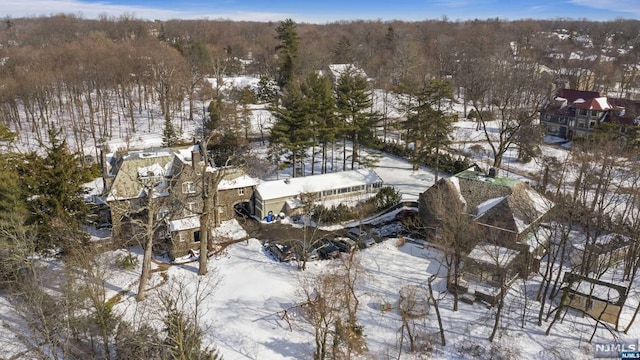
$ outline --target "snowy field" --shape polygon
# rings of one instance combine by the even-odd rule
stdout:
[[[311,359],[313,352],[313,329],[296,310],[295,306],[304,301],[299,289],[305,278],[313,277],[326,271],[340,260],[315,261],[310,263],[307,271],[299,271],[294,263],[278,263],[265,254],[258,239],[249,239],[229,248],[229,255],[210,261],[210,272],[202,281],[206,295],[202,303],[202,325],[206,330],[206,341],[219,347],[225,359]],[[398,240],[392,238],[357,254],[364,269],[359,287],[361,305],[358,317],[364,327],[369,351],[366,359],[389,359],[398,357],[398,329],[403,325],[397,309],[400,289],[407,285],[426,287],[430,276],[437,275],[434,286],[446,332],[447,347],[437,347],[432,356],[439,359],[474,359],[491,357],[492,345],[487,340],[492,328],[495,310],[481,303],[467,304],[460,301],[458,312],[452,312],[453,297],[445,291],[445,270],[440,252],[410,243],[397,247]],[[544,335],[548,322],[539,327],[535,323],[539,304],[533,300],[539,282],[534,279],[527,282],[517,281],[507,295],[504,316],[494,348],[502,347],[501,353],[509,352],[514,358],[533,359],[563,358],[567,359],[588,358],[592,347],[587,342],[593,328],[592,321],[570,311],[552,330],[549,336]],[[197,262],[169,267],[166,280],[157,271],[151,284],[163,284],[151,292],[159,295],[177,284],[195,298],[197,279]],[[135,292],[128,292],[115,308],[131,319],[156,319],[153,312],[156,296],[150,296],[144,303],[135,303]],[[114,272],[108,297],[135,287],[138,270],[122,273]],[[417,328],[425,333],[438,333],[438,327],[433,307],[428,316],[417,322]],[[224,223],[220,231],[228,236],[241,239],[246,235],[235,220]],[[637,303],[637,297],[628,300],[620,324],[626,325]],[[596,339],[610,339],[611,335],[606,330],[599,330]],[[634,326],[627,337],[631,339],[639,337],[638,326]],[[400,359],[421,359],[419,354],[403,354]],[[282,319],[284,310],[289,310],[290,323]],[[525,327],[520,326],[524,311]],[[390,304],[390,308],[383,309],[383,304]]]

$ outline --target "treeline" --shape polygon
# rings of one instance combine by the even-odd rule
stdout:
[[[28,142],[27,134],[36,139],[45,139],[49,126],[66,128],[79,151],[86,145],[92,146],[112,137],[131,138],[136,132],[149,131],[157,120],[170,118],[180,127],[199,113],[206,102],[220,95],[221,87],[213,89],[203,83],[204,76],[220,79],[224,76],[244,74],[276,80],[283,66],[277,35],[278,23],[234,22],[223,20],[177,20],[148,22],[128,16],[91,20],[69,15],[57,15],[49,17],[5,19],[0,29],[0,81],[0,114],[3,124],[17,130],[23,141]],[[353,21],[324,24],[296,24],[300,47],[296,59],[299,79],[332,63],[352,63],[363,69],[372,80],[372,87],[405,94],[408,86],[419,87],[425,78],[449,79],[456,96],[468,100],[489,71],[506,52],[555,69],[566,69],[577,76],[567,76],[571,87],[579,87],[580,68],[594,71],[595,87],[606,91],[623,78],[625,90],[635,88],[638,77],[620,75],[625,64],[638,64],[638,21],[626,20],[605,23],[562,19],[550,21],[526,20],[509,22],[496,19],[453,22],[441,19],[418,22]],[[549,33],[561,29],[570,35],[566,41]],[[589,35],[591,44],[585,47],[578,35]],[[571,52],[580,52],[583,60],[569,60]],[[601,61],[604,56],[613,57],[615,61]],[[550,54],[563,54],[564,58]]]

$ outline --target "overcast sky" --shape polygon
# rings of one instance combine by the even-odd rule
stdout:
[[[640,0],[186,0],[182,1],[154,0],[106,0],[102,1],[84,0],[1,0],[0,15],[12,18],[43,16],[61,13],[71,13],[86,18],[96,18],[100,15],[117,16],[125,14],[138,18],[151,20],[186,19],[220,19],[262,21],[279,21],[290,18],[297,22],[324,23],[342,20],[396,20],[415,21],[429,19],[439,19],[445,16],[450,20],[484,19],[497,17],[503,19],[512,20],[528,18],[541,19],[567,18],[605,21],[619,18],[634,19],[640,18]]]

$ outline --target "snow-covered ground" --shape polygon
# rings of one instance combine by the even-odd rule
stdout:
[[[202,282],[206,295],[200,307],[204,310],[201,321],[206,330],[206,343],[217,345],[225,359],[310,359],[313,353],[313,329],[295,309],[304,300],[299,290],[305,279],[324,273],[340,260],[315,261],[310,263],[307,271],[299,271],[294,263],[277,263],[263,252],[259,239],[249,239],[229,248],[229,255],[211,261],[209,267],[210,272]],[[385,359],[398,357],[398,329],[403,325],[397,309],[400,289],[407,285],[415,285],[426,288],[430,275],[437,274],[434,284],[446,333],[447,347],[436,346],[433,358],[452,359],[490,358],[492,346],[487,340],[492,328],[495,310],[482,303],[469,304],[461,302],[458,312],[452,312],[453,297],[444,291],[445,283],[441,252],[408,242],[398,248],[398,239],[391,239],[358,253],[358,257],[365,271],[361,274],[359,320],[364,327],[370,358]],[[591,346],[587,342],[593,327],[592,321],[570,311],[551,331],[549,336],[544,335],[548,321],[540,327],[536,326],[539,303],[533,300],[539,282],[535,279],[526,282],[517,281],[507,295],[504,316],[493,349],[514,354],[514,358],[538,359],[557,358],[589,358]],[[180,284],[188,294],[196,294],[197,274],[197,263],[172,266],[167,272],[166,284],[153,291],[159,294],[168,289],[171,284]],[[135,302],[135,292],[128,292],[115,308],[131,319],[148,317],[153,318],[154,296],[140,304]],[[111,281],[115,286],[109,290],[112,297],[123,289],[134,287],[136,270],[122,274],[115,274]],[[438,326],[433,307],[426,318],[417,321],[417,328],[424,333],[438,333]],[[225,235],[242,239],[245,235],[235,220],[223,224]],[[626,304],[621,323],[626,326],[638,299],[630,299]],[[611,335],[605,330],[599,330],[596,339],[610,339]],[[637,338],[639,334],[638,326],[634,326],[627,338]],[[420,359],[418,354],[404,354],[400,359]],[[154,273],[155,285],[163,281],[159,273]],[[290,324],[283,319],[284,310],[288,310]],[[522,315],[526,324],[521,328]]]
[[[133,321],[159,321],[154,309],[161,294],[182,289],[193,300],[200,294],[201,325],[205,328],[205,345],[217,345],[225,359],[312,359],[314,345],[312,328],[295,310],[295,305],[303,301],[299,289],[304,280],[325,272],[340,260],[310,262],[306,271],[298,271],[295,264],[277,263],[264,253],[259,239],[248,239],[228,248],[228,255],[210,261],[208,276],[197,277],[197,262],[161,268],[155,263],[150,286],[154,287],[148,299],[139,304],[134,300],[140,268],[123,270],[113,266],[116,257],[126,255],[126,250],[104,253],[103,259],[110,269],[107,280],[107,299],[120,296],[114,311]],[[499,348],[511,354],[511,358],[542,359],[557,358],[589,358],[591,349],[587,341],[593,329],[593,321],[570,311],[551,331],[549,336],[544,335],[550,321],[536,326],[539,303],[534,300],[540,279],[531,279],[525,284],[519,279],[508,293],[498,336],[493,345],[487,341],[492,328],[495,310],[481,303],[467,304],[460,301],[460,309],[454,313],[452,296],[445,291],[444,270],[441,253],[409,242],[397,247],[398,239],[392,238],[357,254],[365,270],[359,290],[361,304],[358,316],[367,338],[368,354],[360,358],[383,359],[398,358],[398,329],[403,325],[396,309],[400,290],[405,284],[425,287],[431,275],[435,275],[434,290],[438,298],[448,346],[434,348],[433,357],[447,359],[471,359],[495,357]],[[433,184],[435,175],[428,167],[413,171],[410,164],[396,156],[383,155],[374,169],[385,183],[398,189],[404,200],[416,200],[419,194]],[[483,132],[475,130],[475,122],[461,121],[455,124],[455,147],[474,156],[474,160],[488,168],[490,156]],[[109,143],[111,149],[157,146],[161,145],[162,121],[156,120],[152,125],[141,118],[138,127],[141,133],[116,135]],[[21,328],[20,320],[15,317],[5,297],[0,296],[0,319],[5,326],[0,327],[0,357],[10,357],[22,351],[11,330]],[[517,163],[515,149],[505,155],[505,168],[516,170],[520,173],[539,172],[542,164],[534,161],[527,164]],[[253,108],[253,133],[270,128],[271,116],[262,105]],[[235,221],[229,221],[219,229],[222,235],[243,240],[247,235]],[[418,329],[426,334],[439,331],[433,307],[428,316],[417,322]],[[625,305],[620,322],[623,328],[628,323],[640,298],[634,292]],[[568,155],[566,151],[554,145],[543,145],[543,153],[560,159]],[[196,132],[197,122],[184,121],[183,136],[187,139]],[[634,325],[628,335],[617,334],[630,339],[640,338],[640,325]],[[253,85],[252,79],[242,78],[227,82],[238,86]],[[602,329],[596,333],[596,339],[611,340],[612,334]],[[418,354],[402,354],[401,359],[422,359]],[[290,326],[282,317],[284,309],[290,309]],[[133,254],[142,260],[141,250],[134,249]],[[193,301],[184,306],[194,306]]]

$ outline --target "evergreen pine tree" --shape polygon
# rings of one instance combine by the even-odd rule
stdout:
[[[166,117],[164,127],[162,141],[163,139],[163,144],[165,147],[169,147],[174,146],[178,143],[179,139],[178,133],[176,131],[172,123],[171,119],[168,118],[170,117]]]
[[[303,160],[305,152],[311,142],[312,133],[309,126],[305,101],[299,89],[293,87],[283,98],[283,106],[270,109],[276,120],[271,132],[272,135],[271,140],[274,147],[284,149],[287,153],[288,160],[294,169],[293,176],[297,175],[297,169],[302,169]]]
[[[82,195],[87,192],[83,185],[91,180],[91,169],[80,166],[79,155],[70,152],[65,140],[58,140],[59,133],[52,129],[49,132],[50,144],[40,144],[46,151],[46,156],[42,157],[34,152],[26,155],[24,162],[20,163],[19,170],[22,176],[23,191],[29,195],[26,204],[30,214],[27,220],[27,224],[36,226],[38,233],[38,250],[46,250],[60,248],[68,250],[82,244],[88,239],[83,227],[87,220],[90,210]]]
[[[327,169],[327,149],[329,144],[335,142],[337,129],[336,102],[331,81],[327,76],[318,76],[314,71],[308,77],[302,87],[302,91],[306,101],[306,111],[309,121],[309,128],[313,136],[312,144],[314,147],[312,154],[312,174],[314,173],[315,163],[315,146],[319,145],[321,149],[321,169],[322,173],[326,173]]]
[[[278,53],[279,62],[278,85],[282,88],[291,83],[297,71],[298,63],[298,50],[299,38],[297,32],[296,25],[294,21],[290,19],[285,19],[276,29],[277,34],[276,39],[280,42],[275,49]]]
[[[450,84],[437,79],[433,79],[425,84],[419,92],[415,94],[416,102],[410,109],[410,113],[405,124],[407,131],[407,140],[414,143],[411,162],[415,170],[421,165],[425,164],[429,156],[434,156],[433,166],[436,172],[436,180],[438,171],[441,151],[445,150],[451,143],[450,134],[452,130],[451,119],[444,111],[446,105],[453,101],[453,93]]]
[[[0,154],[0,168],[3,169],[0,173],[0,222],[11,221],[10,219],[19,218],[25,215],[25,205],[26,197],[23,192],[19,175],[18,169],[16,165],[18,161],[23,161],[22,156],[18,154],[10,152]],[[0,124],[0,143],[8,148],[13,143],[16,134],[4,125]]]
[[[340,75],[336,90],[338,114],[343,122],[343,136],[350,139],[353,143],[351,163],[351,169],[354,169],[355,163],[363,163],[359,157],[359,148],[361,144],[373,146],[375,141],[373,129],[378,118],[377,114],[371,112],[372,98],[366,78],[356,73],[353,68]],[[346,153],[344,153],[343,160],[343,168],[346,168]]]

